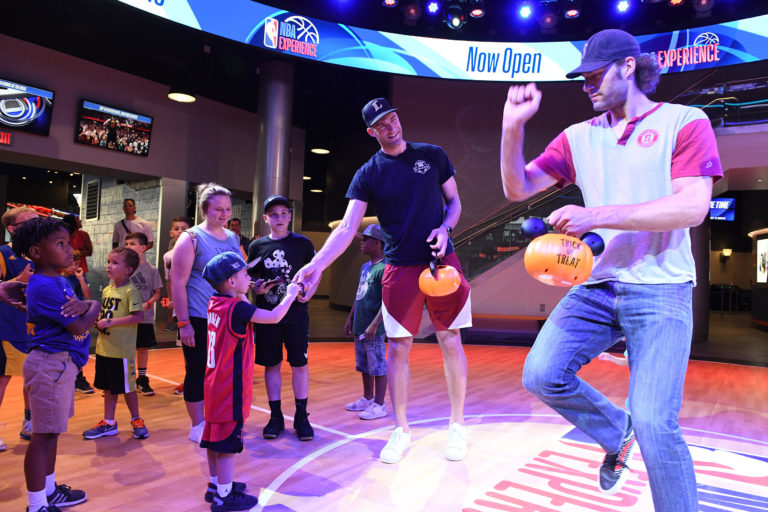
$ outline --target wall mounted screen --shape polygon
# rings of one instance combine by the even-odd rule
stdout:
[[[492,42],[443,39],[405,35],[358,28],[304,16],[248,0],[119,0],[124,3],[147,12],[196,29],[271,51],[317,61],[389,73],[453,79],[492,81],[565,81],[565,73],[578,66],[585,41],[561,42]],[[721,24],[636,37],[643,51],[655,53],[664,73],[694,70],[768,59],[768,14]]]
[[[710,220],[729,221],[735,221],[735,198],[723,198],[719,197],[711,200],[710,203]]]
[[[75,142],[107,149],[119,151],[142,156],[148,156],[153,121],[151,117],[84,100],[81,103],[75,138]]]
[[[7,80],[0,78],[0,127],[46,136],[49,134],[54,98],[54,92]]]
[[[757,262],[756,269],[757,267],[756,283],[768,283],[768,238],[761,238],[756,241]]]

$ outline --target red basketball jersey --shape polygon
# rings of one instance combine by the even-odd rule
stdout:
[[[252,396],[254,365],[253,324],[248,322],[245,335],[236,334],[231,327],[232,317],[235,307],[242,299],[231,297],[213,296],[208,303],[207,352],[207,365],[204,386],[204,399],[205,421],[212,423],[221,423],[244,420],[249,416]]]

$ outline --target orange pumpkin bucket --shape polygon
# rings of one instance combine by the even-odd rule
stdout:
[[[459,273],[455,267],[448,265],[440,265],[438,260],[434,260],[430,263],[430,267],[421,272],[419,279],[419,288],[426,296],[439,297],[449,295],[454,292],[460,287],[461,281]]]
[[[593,263],[593,252],[588,244],[577,238],[562,234],[550,233],[537,237],[529,243],[524,256],[524,262],[527,272],[533,277],[543,283],[554,286],[568,287],[583,283],[591,274]]]

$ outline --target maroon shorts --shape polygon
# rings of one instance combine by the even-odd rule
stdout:
[[[452,294],[440,297],[430,297],[423,294],[419,287],[419,276],[428,264],[401,266],[386,265],[382,280],[383,320],[387,336],[391,338],[410,337],[418,333],[425,303],[434,328],[438,331],[468,327],[472,326],[470,291],[470,287],[463,275],[459,260],[454,252],[443,258],[443,264],[453,266],[458,270],[461,277],[460,287]]]

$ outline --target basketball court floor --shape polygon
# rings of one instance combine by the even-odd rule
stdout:
[[[283,407],[288,430],[274,442],[261,439],[261,428],[269,417],[262,377],[257,367],[252,413],[246,424],[245,449],[236,462],[236,477],[261,498],[257,510],[280,512],[297,511],[452,511],[475,512],[506,511],[625,511],[648,512],[653,510],[641,453],[635,453],[630,478],[622,491],[610,497],[599,493],[594,479],[603,454],[595,444],[524,390],[519,382],[527,347],[465,346],[469,369],[466,416],[470,437],[467,459],[452,463],[443,457],[449,410],[439,347],[433,344],[415,344],[412,351],[409,419],[413,430],[411,447],[399,464],[385,465],[377,458],[392,429],[392,416],[364,422],[343,406],[361,395],[360,375],[354,372],[352,343],[310,343],[310,419],[317,433],[313,442],[298,442],[292,429],[293,400],[289,369],[283,367]],[[91,441],[82,440],[81,433],[103,417],[103,400],[99,394],[76,396],[75,415],[58,444],[57,481],[85,490],[89,499],[72,511],[202,511],[210,508],[202,499],[207,481],[205,452],[187,439],[189,424],[182,398],[171,393],[184,374],[181,349],[150,350],[149,374],[157,395],[140,398],[141,414],[151,432],[147,440],[132,439],[127,408],[119,401],[117,415],[120,434]],[[691,361],[680,422],[695,460],[702,511],[768,511],[768,368],[711,362]],[[5,427],[0,433],[9,449],[0,454],[0,510],[23,511],[27,502],[22,468],[26,443],[17,437],[23,410],[19,378],[11,380],[1,412]],[[628,379],[627,369],[595,360],[582,370],[583,377],[620,405],[625,401]],[[92,381],[93,364],[87,365],[86,376]]]

